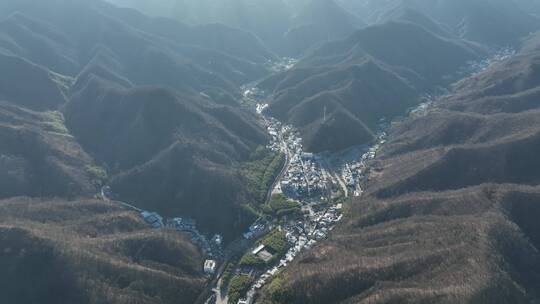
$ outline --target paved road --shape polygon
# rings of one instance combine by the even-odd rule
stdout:
[[[219,292],[219,295],[216,291],[220,285],[218,284],[224,271],[226,266],[230,261],[233,257],[242,255],[254,245],[255,239],[247,240],[242,237],[240,237],[235,240],[229,244],[225,250],[225,256],[222,263],[220,267],[216,272],[212,281],[208,283],[206,288],[201,294],[195,303],[196,304],[204,304],[214,293],[216,296],[216,301],[220,298],[224,299],[228,298],[226,294],[224,295]]]
[[[126,202],[121,201],[117,200],[110,199],[107,195],[105,190],[106,186],[105,186],[101,188],[101,194],[102,200],[107,201],[114,202],[121,205],[126,208],[129,209],[133,210],[140,213],[144,211],[143,210],[137,207]]]
[[[217,287],[213,289],[213,291],[216,296],[216,304],[228,304],[228,295],[226,294],[222,294],[221,290],[221,288],[217,288]],[[221,280],[220,280],[217,285],[217,286],[221,286]]]
[[[272,195],[276,187],[279,183],[286,172],[289,166],[289,160],[290,162],[289,156],[286,152],[285,155],[285,160],[282,168],[278,175],[276,177],[268,191],[266,197],[264,204],[268,204],[270,201]]]
[[[282,146],[283,152],[285,156],[285,160],[284,162],[281,170],[274,180],[271,186],[268,190],[265,200],[264,204],[268,204],[270,201],[272,195],[278,184],[282,179],[283,176],[287,171],[289,167],[290,161],[290,154],[291,154],[285,141],[280,132],[279,137],[279,139]],[[266,117],[265,120],[266,122]]]
[[[201,304],[208,300],[214,292],[216,299],[216,303],[227,304],[228,294],[222,294],[220,288],[220,279],[225,267],[231,259],[233,257],[242,255],[253,246],[255,240],[247,240],[242,237],[240,237],[227,246],[225,250],[225,257],[220,268],[216,273],[213,280],[208,285],[204,292],[201,295],[196,302],[196,304]],[[283,147],[285,156],[285,161],[281,170],[274,180],[271,186],[268,190],[264,204],[268,204],[274,191],[274,190],[288,169],[290,160],[290,152],[284,140],[280,135],[280,141]]]

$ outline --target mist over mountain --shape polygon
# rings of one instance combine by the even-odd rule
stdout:
[[[430,17],[436,21],[444,24],[455,34],[462,38],[490,45],[504,46],[518,43],[521,37],[535,31],[538,27],[538,20],[536,16],[538,12],[538,6],[535,1],[521,0],[510,1],[492,0],[477,0],[439,1],[435,4],[428,0],[417,0],[409,1],[399,0],[379,1],[359,0],[339,0],[340,4],[358,15],[370,24],[385,22],[400,14],[400,11],[412,9]]]
[[[89,303],[94,304],[244,303],[282,304],[305,303],[534,303],[540,302],[539,207],[540,187],[540,4],[535,0],[107,0],[0,0],[0,267],[0,303],[35,304]]]
[[[239,108],[239,85],[251,79],[261,77],[269,73],[264,64],[275,56],[261,45],[258,40],[248,33],[218,25],[191,27],[167,19],[152,19],[133,10],[122,10],[101,1],[55,1],[48,3],[28,1],[1,1],[2,13],[5,17],[2,22],[2,66],[11,72],[1,82],[2,98],[14,105],[39,111],[63,111],[65,118],[60,127],[78,144],[74,147],[88,152],[93,157],[79,162],[106,167],[110,176],[120,175],[117,185],[133,174],[148,181],[138,187],[151,194],[153,189],[165,195],[161,207],[149,205],[166,214],[187,213],[208,224],[199,210],[204,210],[204,204],[225,197],[219,204],[228,216],[218,223],[207,226],[207,230],[235,226],[235,205],[250,200],[236,168],[241,161],[247,160],[256,146],[265,144],[266,136],[251,114]],[[230,189],[231,195],[222,196],[222,190],[216,190],[216,196],[202,197],[187,193],[184,198],[177,194],[178,188],[200,193],[207,185],[181,182],[182,176],[173,177],[173,172],[186,172],[194,154],[200,163],[197,167],[197,182],[213,172],[212,167],[219,167],[224,176],[215,179],[217,183],[227,180],[228,184],[210,189]],[[155,171],[154,166],[144,164],[168,161],[172,158],[179,160],[178,167],[168,167],[169,190],[152,185],[156,180],[149,180],[140,168],[149,168],[149,174]],[[122,196],[144,204],[155,199],[134,194],[131,182],[129,187],[117,187]],[[14,192],[27,195],[54,194],[51,187],[45,187],[51,191]],[[193,147],[187,155],[183,149],[173,148],[182,142]],[[236,47],[240,40],[246,48]],[[203,33],[211,32],[214,38]],[[56,177],[50,182],[60,182]],[[49,157],[46,152],[41,157]],[[221,43],[216,38],[227,42]]]
[[[367,143],[372,138],[368,135],[350,137],[349,141],[338,144],[328,141],[337,133],[344,133],[350,130],[364,130],[365,134],[375,133],[381,118],[398,116],[407,109],[419,103],[422,94],[436,92],[457,77],[456,73],[470,61],[478,60],[488,53],[486,48],[454,38],[447,38],[439,36],[420,25],[406,21],[400,22],[394,21],[360,30],[343,40],[325,44],[300,60],[292,70],[271,76],[258,85],[270,94],[268,113],[301,128],[309,150],[316,151],[332,150],[337,151],[353,145]]]
[[[172,0],[153,5],[147,1],[135,0],[110,0],[111,2],[122,6],[135,8],[157,16],[164,16],[176,19],[189,24],[213,24],[217,23],[244,30],[252,33],[261,39],[261,41],[273,51],[281,55],[292,56],[298,56],[309,48],[326,41],[344,38],[355,30],[365,26],[364,22],[355,15],[351,14],[331,0],[288,1],[278,0],[229,0],[223,1],[201,0]]]

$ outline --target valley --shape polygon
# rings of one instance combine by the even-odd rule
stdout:
[[[143,0],[0,0],[0,165],[0,264],[5,270],[0,277],[1,303],[84,304],[250,304],[537,303],[540,298],[540,245],[538,231],[540,170],[540,6],[529,0],[287,0],[165,0],[159,3]]]
[[[283,167],[272,182],[261,209],[272,208],[275,201],[288,201],[289,207],[275,207],[281,208],[271,212],[263,211],[264,216],[259,217],[243,235],[222,247],[222,236],[218,234],[211,238],[198,231],[194,219],[180,215],[168,219],[153,211],[147,211],[118,199],[109,186],[103,186],[100,195],[103,200],[115,203],[138,214],[145,221],[155,229],[174,230],[189,236],[192,242],[199,247],[205,258],[216,263],[209,279],[210,285],[202,296],[211,290],[215,293],[203,303],[228,303],[229,282],[223,282],[224,272],[229,272],[232,280],[238,277],[247,276],[251,284],[246,292],[240,295],[246,301],[251,304],[258,291],[278,273],[304,251],[311,249],[320,241],[325,239],[343,217],[344,206],[348,209],[351,197],[359,197],[363,191],[360,186],[368,176],[370,168],[368,162],[374,159],[378,151],[385,142],[386,133],[381,131],[377,138],[377,143],[371,147],[363,145],[338,154],[332,153],[317,154],[304,152],[299,132],[292,127],[262,113],[268,105],[260,103],[264,99],[259,89],[244,87],[244,104],[257,114],[262,125],[267,131],[271,139],[266,148],[271,151],[285,156]],[[280,234],[283,242],[279,251],[263,243],[265,238],[274,234]],[[247,264],[243,262],[248,255],[260,260],[254,264]],[[260,259],[255,253],[264,252],[268,255]],[[277,63],[272,65],[286,67],[288,63]],[[271,250],[272,254],[262,250]],[[285,62],[291,62],[288,58]],[[264,261],[264,265],[259,264]]]
[[[362,180],[360,176],[368,170],[366,160],[374,158],[379,145],[369,149],[367,153],[357,155],[357,164],[342,164],[341,170],[328,166],[329,161],[320,155],[303,152],[300,135],[292,126],[283,124],[276,119],[261,114],[267,106],[256,102],[256,96],[262,94],[255,88],[245,90],[245,96],[259,114],[271,137],[268,149],[285,154],[286,160],[282,171],[277,177],[271,189],[266,203],[272,205],[273,201],[290,201],[296,210],[283,210],[289,213],[277,213],[277,218],[267,218],[262,222],[257,221],[252,227],[258,227],[247,232],[244,237],[248,239],[255,238],[262,239],[253,247],[249,247],[239,261],[227,261],[232,267],[228,265],[233,280],[244,276],[250,284],[240,295],[243,299],[233,298],[223,290],[231,291],[225,286],[228,282],[218,281],[218,285],[213,289],[217,292],[205,303],[221,303],[242,301],[252,303],[257,292],[279,272],[304,251],[310,249],[319,241],[326,238],[328,234],[343,217],[342,210],[350,191],[359,196],[362,190],[359,185]],[[270,245],[265,244],[265,235],[281,234],[282,248],[277,250]],[[384,143],[384,134],[381,134],[379,144]]]
[[[536,57],[531,53],[503,51],[492,58],[471,66],[477,67],[470,76],[452,86],[449,92],[438,97],[433,97],[410,111],[409,118],[393,121],[381,149],[370,164],[373,173],[361,183],[366,191],[360,198],[355,199],[348,217],[323,243],[294,261],[263,289],[256,303],[371,303],[371,299],[380,299],[381,303],[419,301],[453,303],[463,301],[509,303],[516,299],[521,303],[526,303],[537,295],[531,289],[539,283],[531,278],[538,270],[539,257],[534,244],[527,244],[526,230],[518,231],[511,227],[526,227],[519,218],[506,213],[509,204],[515,213],[534,205],[537,190],[535,173],[526,173],[520,162],[529,156],[514,156],[516,144],[506,144],[506,140],[517,140],[522,134],[531,145],[526,147],[534,150],[535,124],[503,130],[508,124],[502,121],[537,116],[536,110],[524,110],[516,103],[517,109],[499,115],[489,116],[498,111],[487,107],[488,117],[468,112],[484,113],[480,107],[460,108],[456,105],[469,104],[463,96],[495,106],[496,101],[476,94],[483,91],[469,87],[478,85],[493,93],[499,82],[482,82],[495,74]],[[428,291],[421,290],[411,291],[409,286],[426,287],[423,277],[441,279],[456,272],[471,276],[474,272],[462,266],[468,262],[454,262],[466,256],[488,256],[487,264],[493,265],[501,253],[509,268],[490,270],[489,266],[470,265],[483,274],[460,283],[467,288],[434,286]],[[492,282],[482,277],[498,277],[498,284],[521,284],[523,289],[511,289],[502,294],[492,290],[488,293],[475,294],[475,289],[471,285],[489,286]],[[518,250],[532,268],[526,271],[508,250]],[[476,223],[479,219],[489,232],[489,236],[477,235],[468,240],[467,233],[483,233]],[[489,243],[489,249],[477,248],[473,243],[479,241]],[[401,273],[409,273],[408,279],[396,279]],[[463,117],[458,119],[452,111],[458,109]],[[510,104],[501,100],[503,112]],[[508,148],[495,156],[489,153]],[[537,167],[534,160],[528,162],[528,166]],[[508,81],[517,81],[509,72]],[[520,180],[507,180],[512,176],[519,176]],[[530,183],[524,180],[526,175],[533,179]],[[438,272],[436,267],[451,267]],[[491,119],[499,119],[495,128]],[[520,275],[512,276],[513,271],[519,271]],[[470,154],[458,158],[461,152]],[[515,168],[521,168],[519,174],[514,172]],[[510,85],[505,88],[520,90]],[[503,212],[503,216],[491,213]],[[355,261],[353,266],[346,261]],[[486,123],[493,127],[482,127]]]

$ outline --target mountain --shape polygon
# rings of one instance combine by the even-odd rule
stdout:
[[[138,85],[166,84],[179,89],[211,89],[229,92],[233,91],[234,84],[244,83],[254,77],[261,77],[269,72],[262,65],[273,57],[255,38],[244,32],[218,26],[206,28],[191,28],[173,21],[149,18],[133,10],[120,9],[100,1],[90,1],[80,0],[67,4],[59,0],[46,4],[30,0],[6,1],[1,4],[4,18],[0,48],[13,55],[19,56],[64,75],[75,77],[79,71],[87,65],[101,63]],[[244,38],[248,50],[252,50],[251,56],[246,56],[246,49],[239,49],[236,45],[240,40],[244,45]],[[226,41],[237,41],[228,45],[224,40],[215,41],[222,36],[235,38]],[[206,38],[197,38],[206,32],[215,32],[214,36],[206,35]],[[70,16],[79,16],[83,22],[74,22]],[[58,12],[51,11],[50,7],[58,7]],[[204,79],[208,84],[202,84],[200,79]]]
[[[404,69],[411,74],[418,75],[429,85],[438,85],[449,82],[445,78],[450,77],[469,61],[477,59],[486,54],[485,49],[457,39],[448,39],[437,35],[416,24],[408,22],[389,22],[382,25],[370,27],[356,32],[345,40],[324,45],[301,60],[297,66],[340,65],[347,65],[352,64],[367,54],[389,65]],[[397,47],[402,48],[402,52],[395,52]]]
[[[538,227],[535,221],[540,211],[538,202],[540,178],[538,161],[540,125],[538,100],[532,97],[538,86],[536,58],[539,52],[528,49],[513,57],[491,64],[489,68],[457,83],[448,94],[439,98],[423,113],[417,113],[393,125],[389,132],[388,140],[370,166],[369,179],[361,186],[365,191],[363,196],[352,201],[347,220],[313,250],[302,255],[270,284],[262,294],[261,303],[532,303],[539,302],[540,266]]]
[[[212,232],[227,231],[225,237],[232,238],[248,224],[240,215],[242,205],[254,200],[241,169],[257,147],[266,145],[267,137],[252,113],[239,105],[240,84],[268,75],[267,62],[276,58],[257,38],[247,32],[220,25],[189,26],[170,19],[149,17],[131,9],[122,9],[102,1],[79,0],[75,1],[55,0],[46,3],[35,0],[10,1],[0,1],[0,61],[7,72],[0,79],[0,99],[5,100],[3,141],[11,146],[3,147],[3,163],[10,168],[2,178],[3,184],[14,187],[2,193],[2,197],[17,195],[86,197],[97,192],[97,188],[107,181],[120,198],[167,216],[194,216],[204,231]],[[210,207],[220,210],[221,218],[207,212]],[[27,149],[32,145],[40,150]]]
[[[436,91],[458,77],[456,72],[470,61],[477,60],[487,53],[482,47],[456,39],[442,37],[415,24],[408,22],[391,22],[359,30],[345,39],[325,44],[300,60],[292,69],[269,77],[259,83],[259,87],[270,95],[267,113],[292,124],[299,128],[306,143],[307,148],[312,151],[339,150],[358,144],[368,143],[378,128],[380,119],[398,116],[419,102],[423,93]],[[351,136],[336,138],[335,134],[346,134],[354,131]],[[403,51],[395,52],[396,48]]]
[[[0,264],[4,269],[0,278],[3,288],[0,303],[133,303],[156,304],[180,301],[195,302],[209,280],[202,272],[203,255],[186,235],[167,230],[153,230],[136,212],[127,211],[116,202],[98,201],[94,198],[103,186],[110,186],[114,197],[148,210],[157,211],[165,217],[193,217],[203,233],[221,233],[229,242],[254,221],[244,206],[257,200],[248,183],[244,163],[251,162],[257,149],[266,145],[268,137],[252,112],[240,105],[240,85],[269,74],[268,62],[277,58],[253,34],[221,25],[185,25],[171,19],[149,17],[131,9],[118,8],[106,2],[93,0],[5,0],[0,2],[0,65],[4,72],[0,78],[0,238]]]
[[[257,1],[241,0],[212,1],[208,0],[203,4],[196,0],[187,0],[186,6],[191,7],[198,6],[203,8],[197,10],[196,16],[204,16],[208,10],[213,8],[213,16],[210,18],[199,17],[199,23],[203,24],[208,23],[216,22],[224,24],[250,32],[260,38],[262,42],[277,53],[283,53],[288,49],[288,45],[284,42],[283,37],[286,32],[291,26],[292,13],[282,0],[261,0]]]
[[[266,135],[251,115],[233,106],[218,105],[198,95],[189,95],[162,88],[109,88],[94,77],[76,94],[65,108],[66,124],[85,149],[110,169],[112,190],[124,199],[144,208],[155,210],[168,215],[187,215],[195,217],[207,229],[214,231],[227,230],[230,237],[236,232],[229,228],[235,224],[239,204],[250,200],[244,181],[238,170],[241,162],[247,160],[256,147],[266,142]],[[209,208],[220,212],[208,213]]]
[[[9,100],[19,105],[36,110],[48,110],[57,108],[67,102],[66,95],[71,79],[62,75],[53,73],[45,68],[41,67],[18,56],[6,55],[0,54],[0,63],[5,70],[10,72],[4,74],[0,80],[0,99],[5,100]]]
[[[242,0],[228,0],[222,1],[200,0],[176,0],[160,1],[159,5],[145,0],[109,0],[113,3],[122,7],[130,7],[155,16],[159,16],[177,19],[182,22],[196,26],[203,26],[215,24],[222,24],[230,27],[244,30],[253,34],[260,38],[267,45],[275,50],[280,50],[282,46],[282,36],[288,30],[292,12],[281,0],[250,1]]]
[[[540,189],[513,185],[485,185],[445,192],[423,192],[386,200],[366,198],[356,204],[350,220],[331,235],[330,239],[302,256],[269,285],[260,303],[397,303],[529,303],[537,301],[540,267],[540,256],[538,252],[538,227],[534,220],[540,210],[537,203]]]
[[[0,238],[1,242],[0,264],[4,270],[0,275],[3,293],[1,297],[4,302],[25,304],[30,303],[143,303],[148,304],[171,303],[180,298],[192,304],[204,287],[204,277],[202,273],[202,255],[186,237],[174,232],[152,230],[139,216],[112,203],[87,199],[73,201],[14,198],[0,201]]]
[[[417,91],[398,75],[375,61],[368,60],[364,63],[341,68],[305,69],[300,68],[287,74],[280,84],[285,89],[277,91],[273,96],[267,114],[283,119],[299,127],[307,149],[311,151],[341,150],[356,144],[365,143],[372,140],[380,118],[392,114],[396,115],[415,104],[418,96]],[[310,74],[305,78],[294,77],[296,73],[301,74],[305,72]],[[351,136],[334,136],[337,134],[351,134]]]
[[[363,22],[355,16],[350,14],[338,5],[332,0],[311,0],[299,9],[292,19],[292,26],[286,33],[284,37],[294,54],[299,54],[308,49],[324,42],[341,39],[351,34],[356,30],[365,26]]]
[[[359,198],[337,198],[343,207],[343,220],[310,250],[303,251],[256,293],[257,303],[540,303],[539,205],[540,191],[540,18],[540,7],[531,0],[164,0],[160,2],[143,0],[0,0],[0,166],[0,303],[196,303],[214,287],[214,276],[204,275],[201,266],[206,258],[216,258],[223,266],[225,279],[232,274],[231,292],[240,293],[249,254],[235,256],[244,248],[260,242],[285,250],[286,233],[273,233],[263,240],[242,240],[241,235],[255,220],[269,217],[275,208],[262,205],[271,187],[280,184],[287,156],[268,151],[269,133],[242,93],[254,82],[268,106],[265,113],[297,128],[307,152],[338,152],[357,145],[370,145],[385,126],[388,137],[369,165]],[[225,239],[223,256],[213,256],[195,247],[196,239],[170,228],[154,229],[136,212],[125,208],[130,204],[168,217],[193,218],[203,235],[221,234]],[[294,56],[284,60],[295,65],[277,63],[279,56]],[[271,223],[280,226],[293,213]],[[318,172],[307,179],[318,181]]]
[[[344,7],[354,12],[369,24],[384,23],[401,14],[398,12],[412,9],[421,13],[444,25],[461,38],[487,45],[502,47],[511,45],[518,46],[520,38],[538,30],[540,26],[540,21],[537,17],[538,13],[538,5],[526,0],[507,1],[501,0],[447,0],[439,1],[435,4],[428,0],[389,0],[381,1],[359,0],[340,0],[339,3]]]
[[[244,0],[226,0],[222,1],[200,0],[175,0],[161,1],[159,5],[155,5],[145,0],[108,0],[113,3],[121,6],[134,8],[153,15],[173,18],[192,25],[208,25],[217,23],[244,30],[256,36],[273,51],[283,56],[297,56],[314,46],[327,41],[343,38],[357,29],[365,25],[357,16],[350,14],[332,0],[289,1],[279,0],[260,0],[256,1]]]
[[[59,196],[68,197],[93,194],[97,191],[95,182],[96,177],[92,173],[91,169],[94,165],[92,158],[87,154],[68,132],[65,126],[63,115],[59,112],[36,112],[2,101],[0,105],[0,169],[0,194],[1,198],[24,195],[35,196]]]
[[[538,65],[540,61],[538,54],[538,50],[530,49],[528,43],[525,47],[526,52],[520,53],[511,60],[495,64],[497,68],[490,69],[473,77],[471,81],[463,81],[459,82],[455,85],[457,93],[451,96],[445,97],[445,107],[453,110],[475,112],[488,114],[501,112],[510,113],[516,113],[536,108],[536,97],[538,93],[540,77],[538,69]]]

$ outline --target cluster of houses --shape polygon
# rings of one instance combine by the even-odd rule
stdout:
[[[216,272],[217,262],[214,258],[218,258],[222,251],[223,238],[220,234],[215,234],[211,239],[209,243],[210,249],[211,247],[210,252],[208,256],[213,259],[207,259],[204,263],[203,269],[205,273],[209,275],[213,275]]]
[[[303,219],[287,223],[279,227],[286,233],[286,237],[289,244],[289,248],[285,255],[280,257],[279,262],[262,272],[249,269],[250,273],[254,274],[258,277],[245,298],[238,303],[249,303],[254,293],[263,286],[282,268],[287,266],[302,251],[313,247],[319,240],[324,239],[337,222],[342,219],[341,205],[337,205],[315,211],[313,205],[328,191],[324,174],[320,165],[321,159],[315,154],[302,152],[302,140],[297,132],[291,126],[285,125],[272,118],[265,118],[268,132],[272,139],[268,148],[274,151],[278,151],[286,154],[288,158],[288,164],[286,170],[279,183],[279,188],[284,195],[300,202],[305,210]],[[265,233],[268,229],[264,223],[255,222],[244,236],[249,239]],[[274,254],[262,244],[253,249],[251,253],[265,261],[270,261]],[[261,111],[265,108],[260,107]]]
[[[317,159],[312,153],[295,153],[291,158],[289,167],[280,184],[283,194],[291,198],[295,199],[315,197],[319,197],[326,190],[326,184],[322,175],[322,171]]]
[[[247,85],[242,87],[243,93],[243,101],[244,105],[250,107],[254,107],[255,105],[255,110],[260,114],[265,109],[260,109],[258,108],[263,105],[258,104],[258,101],[262,99],[264,96],[264,92],[258,88],[249,86],[250,85]],[[267,106],[268,105],[264,105],[266,108]]]
[[[210,257],[218,257],[222,251],[222,245],[223,239],[221,235],[216,235],[209,241],[206,236],[201,233],[197,228],[195,219],[185,217],[185,218],[180,217],[164,220],[164,218],[156,212],[144,211],[140,212],[142,218],[154,228],[167,228],[172,229],[189,234],[192,242],[198,246],[202,250],[204,254]]]
[[[246,239],[251,239],[256,238],[262,235],[268,231],[269,230],[269,226],[267,222],[262,219],[259,219],[256,221],[249,227],[247,232],[242,235]]]
[[[298,59],[291,58],[287,57],[286,57],[281,60],[276,62],[277,61],[270,60],[266,63],[266,67],[275,72],[279,72],[291,69],[298,61]]]
[[[195,219],[187,218],[178,217],[167,220],[166,227],[189,234],[192,242],[198,246],[202,250],[205,255],[212,257],[219,253],[219,249],[212,245],[205,235],[203,235],[197,228]]]
[[[303,153],[302,140],[297,132],[290,126],[281,124],[280,122],[272,118],[267,118],[267,125],[268,132],[272,139],[268,148],[274,151],[279,151],[285,153],[288,157],[289,161],[287,169],[279,184],[282,193],[289,198],[297,199],[320,196],[324,191],[326,186],[319,163],[320,159],[318,156],[311,153]]]
[[[196,230],[196,222],[195,220],[190,218],[185,218],[177,217],[167,221],[167,227],[173,228],[180,231],[187,231]]]
[[[345,183],[348,188],[354,191],[354,196],[358,196],[362,193],[362,189],[360,187],[360,183],[367,175],[368,161],[376,158],[377,152],[380,148],[386,141],[386,136],[387,136],[385,132],[381,132],[378,137],[377,143],[368,149],[361,157],[357,162],[352,163],[348,163],[344,165],[341,171],[341,176]]]
[[[285,232],[289,246],[287,251],[276,264],[263,271],[251,269],[250,273],[257,277],[244,299],[239,300],[237,304],[252,303],[255,293],[266,284],[281,268],[285,267],[297,257],[302,251],[310,249],[318,242],[326,238],[330,232],[343,217],[342,210],[342,203],[329,206],[320,202],[328,203],[324,197],[333,189],[328,189],[327,182],[328,178],[336,186],[338,179],[324,170],[321,165],[322,161],[319,156],[309,153],[304,153],[302,147],[302,140],[298,132],[290,126],[283,124],[271,117],[263,117],[267,127],[268,133],[272,139],[267,148],[287,154],[288,162],[285,172],[279,181],[277,189],[289,198],[297,200],[301,203],[303,211],[303,218],[278,226]],[[356,197],[361,194],[360,182],[368,175],[368,161],[376,157],[377,152],[386,140],[386,134],[381,132],[375,145],[370,148],[356,161],[344,165],[341,171],[341,177],[348,188],[353,190]],[[257,237],[268,231],[268,227],[264,224],[255,222],[244,236],[247,239]],[[273,255],[263,244],[252,249],[252,254],[266,261],[270,261]],[[256,101],[258,91],[246,91],[246,96]],[[258,104],[255,109],[260,115],[268,105]],[[381,126],[386,121],[382,119]]]
[[[263,287],[281,268],[285,267],[297,257],[302,251],[310,249],[319,241],[327,237],[328,234],[343,217],[341,212],[342,208],[342,204],[335,204],[337,205],[304,215],[304,220],[289,223],[280,227],[286,234],[287,240],[289,244],[289,248],[285,255],[281,257],[278,263],[259,275],[259,276],[252,286],[249,294],[252,294]],[[265,245],[261,245],[253,249],[252,254],[264,259],[271,259],[272,253],[266,251]],[[250,299],[249,295],[246,299]]]

